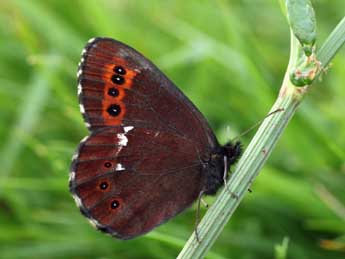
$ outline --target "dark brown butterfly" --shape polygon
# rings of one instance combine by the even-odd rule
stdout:
[[[78,93],[80,104],[80,109],[90,133],[80,144],[72,162],[70,177],[70,190],[81,212],[99,229],[121,239],[129,239],[148,232],[190,206],[201,194],[214,194],[224,183],[223,177],[227,175],[226,170],[237,160],[241,153],[241,147],[239,142],[220,145],[204,117],[185,95],[152,63],[136,51],[123,43],[107,38],[95,38],[90,40],[83,51],[78,73]]]

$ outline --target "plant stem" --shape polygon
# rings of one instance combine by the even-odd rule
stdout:
[[[344,44],[345,30],[345,17],[343,17],[343,18],[338,24],[327,39],[323,45],[317,53],[318,60],[321,62],[322,67],[326,67],[330,62],[334,56],[342,46]]]
[[[214,242],[237,207],[267,159],[276,143],[299,104],[299,98],[295,98],[295,95],[288,91],[283,96],[279,96],[272,108],[271,112],[281,108],[285,110],[282,112],[278,112],[267,118],[262,124],[247,148],[239,162],[235,171],[231,177],[227,188],[224,188],[213,205],[208,211],[198,226],[198,233],[201,243],[198,243],[195,238],[195,232],[190,238],[181,252],[178,258],[202,258],[206,253]],[[291,84],[288,75],[283,84]],[[285,89],[294,89],[289,86],[286,86]]]
[[[239,161],[237,167],[230,180],[226,188],[224,188],[214,203],[204,216],[198,227],[198,232],[200,244],[196,239],[194,232],[185,245],[185,246],[177,258],[181,259],[192,258],[203,258],[207,252],[211,247],[234,212],[240,203],[250,186],[268,158],[277,142],[307,91],[308,87],[297,87],[293,86],[289,78],[289,73],[290,69],[296,62],[300,46],[291,32],[291,48],[289,65],[282,84],[279,95],[270,112],[280,109],[284,109],[284,112],[278,112],[265,119]],[[321,48],[320,52],[322,64],[328,64],[332,58],[345,41],[345,23],[343,19],[326,41],[325,45]],[[333,48],[332,50],[327,48]]]

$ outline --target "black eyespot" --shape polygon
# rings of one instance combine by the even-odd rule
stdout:
[[[115,97],[119,95],[119,93],[118,89],[117,89],[113,87],[111,88],[109,88],[108,91],[108,95]]]
[[[106,168],[110,168],[112,166],[111,162],[105,162],[104,165]]]
[[[122,76],[118,75],[116,75],[116,74],[111,77],[112,82],[116,84],[121,85],[125,82],[124,78]]]
[[[110,113],[108,114],[115,117],[120,114],[121,110],[120,106],[116,104],[112,104],[107,108],[107,112]]]
[[[126,70],[121,66],[115,66],[113,70],[114,72],[121,75],[125,75],[126,74]]]
[[[113,200],[111,203],[111,208],[114,209],[118,208],[119,206],[119,202],[117,200]]]
[[[109,186],[107,182],[102,182],[99,187],[100,187],[100,189],[104,190],[108,188],[108,186]]]

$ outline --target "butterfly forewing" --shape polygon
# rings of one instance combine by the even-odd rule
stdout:
[[[217,141],[212,131],[201,114],[195,107],[160,70],[138,52],[123,43],[107,38],[97,38],[90,41],[83,53],[78,73],[80,106],[86,122],[91,130],[107,126],[122,125],[136,125],[144,127],[151,127],[173,132],[194,140],[195,144],[199,147],[208,147],[212,148],[216,146]]]

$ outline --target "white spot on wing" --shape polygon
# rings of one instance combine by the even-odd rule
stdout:
[[[127,146],[128,140],[129,139],[125,136],[126,135],[122,133],[118,133],[117,136],[117,137],[119,140],[118,144],[121,146]]]
[[[80,83],[78,85],[78,94],[79,96],[82,92],[82,87]]]
[[[82,207],[82,203],[80,199],[77,195],[73,194],[72,195],[73,197],[77,206],[80,208]]]
[[[89,137],[90,136],[85,136],[80,142],[80,144],[85,142]]]
[[[72,157],[72,161],[73,161],[78,157],[79,153],[77,151]]]
[[[80,111],[83,115],[85,112],[85,110],[83,105],[82,104],[78,105],[80,106]]]
[[[92,218],[88,218],[89,221],[92,226],[96,228],[100,228],[104,226],[103,225],[99,223],[96,219]]]
[[[69,182],[74,181],[75,177],[75,173],[74,171],[70,172],[69,181]]]
[[[82,64],[83,64],[85,60],[84,61],[84,57],[81,57],[81,59],[79,63],[78,62],[78,67],[80,71],[82,69],[80,68]]]
[[[82,74],[82,70],[80,68],[77,73],[77,77],[78,77]]]
[[[95,36],[94,38],[89,39],[88,42],[90,44],[96,40]]]
[[[116,165],[116,169],[114,170],[118,171],[125,170],[125,169],[121,163],[119,163]]]
[[[88,129],[89,128],[91,127],[90,123],[86,122],[85,121],[85,125]]]
[[[125,134],[126,133],[127,133],[133,129],[134,129],[134,126],[128,126],[124,127]]]
[[[124,133],[118,133],[117,136],[118,142],[116,144],[119,146],[117,151],[115,155],[117,156],[121,151],[122,149],[122,147],[127,146],[128,142],[128,137],[127,139],[126,134],[130,131],[134,129],[134,126],[125,126],[127,127],[123,127]]]

